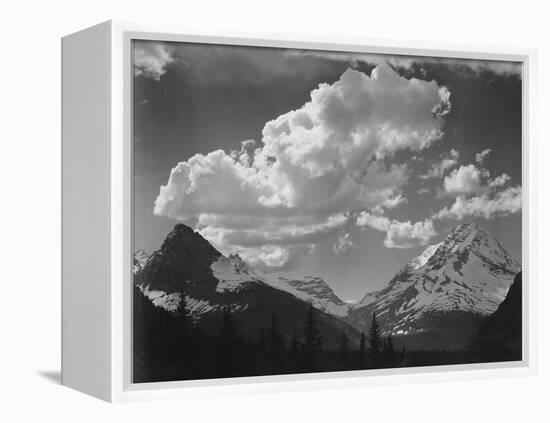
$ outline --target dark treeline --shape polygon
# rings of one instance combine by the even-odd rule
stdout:
[[[293,336],[287,340],[279,328],[279,318],[275,310],[267,321],[258,323],[257,335],[251,339],[242,337],[229,308],[225,308],[221,314],[215,334],[207,332],[194,323],[183,300],[175,313],[170,313],[154,305],[135,287],[134,296],[134,316],[140,316],[134,320],[134,383],[145,382],[232,377],[385,368],[404,366],[407,362],[405,350],[396,351],[391,336],[382,336],[374,314],[368,333],[362,333],[359,345],[353,345],[346,334],[342,331],[339,348],[335,350],[325,350],[312,305],[301,322],[297,322]]]

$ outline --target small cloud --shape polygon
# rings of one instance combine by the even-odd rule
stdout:
[[[460,220],[466,217],[482,217],[486,219],[490,219],[496,216],[505,216],[516,213],[521,210],[522,202],[521,187],[510,187],[494,194],[486,193],[482,195],[467,198],[463,195],[458,196],[450,207],[446,207],[439,211],[434,217],[438,219],[449,218]]]
[[[392,220],[384,216],[376,215],[364,211],[358,214],[356,221],[356,225],[362,227],[369,227],[382,232],[386,232],[386,238],[383,242],[387,248],[410,248],[417,245],[425,245],[437,234],[434,228],[433,223],[430,219],[413,223],[409,221],[401,222],[396,220]]]
[[[447,194],[455,195],[479,193],[483,190],[482,184],[483,172],[471,164],[469,165],[460,167],[451,172],[449,176],[445,177],[443,184],[444,189]]]
[[[503,174],[497,177],[490,181],[489,182],[489,187],[492,188],[497,188],[506,185],[506,183],[510,181],[511,177],[505,173],[503,173]]]
[[[486,149],[481,152],[476,154],[475,156],[475,160],[478,164],[482,165],[489,154],[490,154],[491,150],[492,149]]]
[[[336,255],[339,255],[344,253],[350,249],[353,248],[353,243],[351,240],[351,235],[347,232],[345,232],[340,234],[336,242],[335,243],[332,247],[333,250]]]
[[[429,179],[442,178],[446,172],[454,167],[458,164],[459,153],[456,149],[451,149],[449,153],[442,154],[439,161],[431,166],[426,174],[420,175],[420,178],[425,180]]]
[[[134,54],[133,61],[135,75],[141,75],[158,81],[162,75],[166,72],[166,66],[174,61],[173,53],[174,49],[167,44],[162,42],[152,41],[134,41],[133,50]]]

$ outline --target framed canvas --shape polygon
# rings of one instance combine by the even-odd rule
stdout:
[[[108,401],[391,383],[530,374],[535,371],[535,292],[534,255],[530,253],[535,219],[532,140],[534,54],[533,50],[282,34],[228,34],[142,24],[108,22],[63,38],[63,244],[62,383]]]

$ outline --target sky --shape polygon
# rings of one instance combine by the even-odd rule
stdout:
[[[522,68],[518,63],[234,46],[134,41],[133,135],[134,139],[134,249],[155,252],[176,223],[182,222],[194,228],[224,254],[236,253],[262,270],[293,276],[321,276],[343,300],[360,299],[365,293],[385,286],[397,271],[429,245],[442,241],[457,224],[473,221],[491,232],[518,262],[521,258],[521,200]]]

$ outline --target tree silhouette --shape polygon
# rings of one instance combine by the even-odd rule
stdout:
[[[366,366],[366,356],[367,352],[366,347],[366,340],[365,333],[361,331],[361,334],[358,352],[358,368],[363,370]]]
[[[239,357],[238,352],[238,340],[231,313],[228,307],[224,307],[222,314],[222,319],[218,329],[215,348],[216,363],[220,376],[233,376],[238,370]]]
[[[179,358],[179,367],[178,372],[180,373],[180,377],[186,373],[186,364],[191,353],[191,346],[189,340],[189,335],[191,323],[191,318],[187,306],[185,294],[182,292],[180,295],[180,302],[175,313],[175,325],[176,333],[173,334],[176,338],[175,343],[176,353]]]
[[[181,292],[180,295],[180,302],[176,311],[176,317],[183,323],[188,323],[190,318],[190,314],[188,309],[187,307],[187,303],[185,293]]]
[[[296,367],[299,359],[299,351],[300,345],[297,339],[296,332],[294,330],[293,334],[289,348],[289,359],[291,366]]]
[[[263,358],[267,357],[267,351],[268,351],[264,327],[260,326],[258,333],[257,350],[260,357]]]
[[[314,309],[311,303],[305,320],[303,353],[304,357],[304,370],[309,371],[314,371],[317,367],[317,363],[322,347],[322,342],[320,333],[314,314]]]
[[[380,334],[380,330],[379,325],[376,318],[376,315],[373,311],[371,325],[369,331],[369,346],[368,351],[373,367],[378,367],[380,364],[380,354],[382,346],[382,342]]]
[[[384,346],[384,361],[386,366],[391,367],[395,367],[396,365],[396,354],[395,350],[391,333],[387,336]]]
[[[342,332],[340,347],[340,357],[341,365],[343,369],[347,368],[349,365],[349,345],[348,338],[344,330]]]
[[[273,372],[277,372],[281,371],[283,358],[284,346],[284,340],[279,327],[279,322],[277,314],[273,311],[271,322],[269,342],[269,354],[271,370]]]

